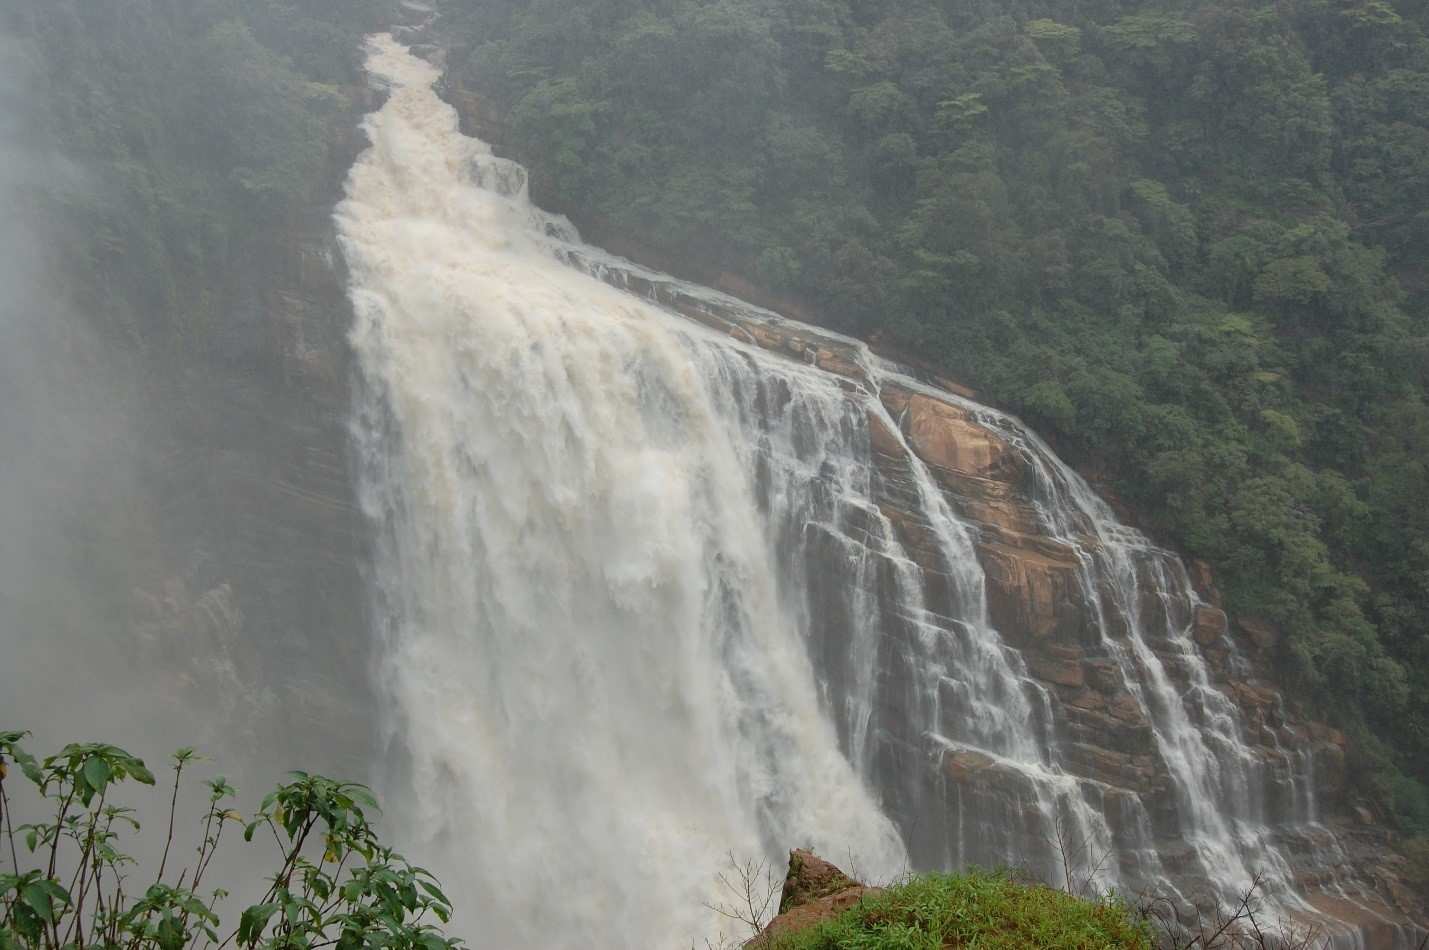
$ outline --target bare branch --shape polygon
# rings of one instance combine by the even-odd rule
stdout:
[[[744,924],[756,935],[765,928],[772,916],[770,912],[775,898],[782,886],[782,879],[775,879],[771,866],[766,862],[751,859],[740,863],[730,851],[727,856],[732,875],[723,871],[716,875],[716,881],[733,896],[733,904],[705,902],[703,906],[724,917]]]

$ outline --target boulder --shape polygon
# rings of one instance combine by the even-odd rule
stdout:
[[[1085,685],[1086,679],[1080,657],[1080,652],[1072,649],[1049,647],[1046,652],[1029,653],[1026,658],[1029,670],[1034,677],[1044,681],[1067,687],[1080,688]]]
[[[1074,626],[1081,616],[1075,560],[1052,557],[1042,550],[999,543],[984,543],[980,548],[987,580],[988,606],[993,623],[1014,643],[1053,637],[1063,626]]]
[[[880,395],[883,403],[890,413],[897,419],[909,407],[913,394],[908,390],[894,384],[883,386]]]
[[[1112,659],[1095,659],[1084,662],[1084,670],[1088,678],[1089,685],[1094,689],[1104,693],[1117,693],[1123,690],[1124,684],[1124,679],[1120,666]]]
[[[867,423],[871,448],[875,453],[896,458],[902,458],[906,452],[900,439],[889,427],[880,414],[870,411],[867,415]]]
[[[799,849],[790,852],[789,865],[782,891],[778,915],[754,938],[745,944],[746,949],[766,946],[776,936],[783,933],[800,930],[836,916],[858,903],[867,895],[879,892],[880,888],[871,888],[855,881],[838,868],[807,850]]]
[[[1205,647],[1209,646],[1218,641],[1224,636],[1227,630],[1227,618],[1224,612],[1217,608],[1209,606],[1198,606],[1195,611],[1193,625],[1193,637],[1198,645]]]
[[[994,767],[997,763],[994,759],[984,753],[969,749],[952,752],[946,755],[944,765],[947,774],[957,782],[961,782],[981,772]]]
[[[909,401],[905,427],[913,447],[919,456],[932,467],[953,473],[978,477],[988,477],[1001,466],[1009,454],[1009,446],[992,432],[976,423],[967,412],[953,405],[919,394],[914,394]]]
[[[815,365],[821,369],[834,374],[852,379],[861,380],[865,378],[864,370],[852,357],[850,352],[824,346],[817,349],[814,360]]]
[[[1188,570],[1192,584],[1198,594],[1213,606],[1222,607],[1222,600],[1220,592],[1215,585],[1213,570],[1206,561],[1197,559],[1190,562],[1188,566]]]
[[[1273,650],[1280,640],[1281,633],[1279,629],[1273,622],[1260,618],[1243,616],[1237,618],[1237,626],[1259,650],[1267,652]]]
[[[1070,757],[1086,776],[1104,784],[1136,790],[1143,771],[1136,764],[1132,755],[1085,743],[1072,743],[1068,750]]]
[[[1146,716],[1141,704],[1131,692],[1122,691],[1110,703],[1109,712],[1115,718],[1131,725],[1144,725],[1146,721]]]

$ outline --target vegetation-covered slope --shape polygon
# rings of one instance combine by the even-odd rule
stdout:
[[[761,950],[936,950],[947,947],[975,946],[996,950],[1033,947],[1055,950],[1059,948],[1147,950],[1152,946],[1151,929],[1128,907],[1111,901],[1085,900],[1042,886],[1014,880],[1004,873],[972,872],[954,875],[936,874],[915,877],[905,883],[863,897],[856,905],[829,920],[781,932],[753,943]]]
[[[174,2],[163,0],[24,0],[0,10],[5,79],[21,92],[6,113],[24,116],[23,142],[30,160],[50,167],[32,176],[34,184],[9,213],[23,217],[49,245],[59,273],[54,287],[116,339],[179,359],[233,358],[233,330],[224,295],[237,264],[264,252],[274,231],[290,223],[296,206],[342,178],[330,168],[354,124],[343,86],[359,78],[361,36],[391,20],[387,0],[210,0]],[[54,174],[58,162],[70,173]]]
[[[668,249],[694,273],[733,270],[810,303],[829,320],[917,352],[1043,427],[1081,464],[1099,469],[1161,538],[1217,566],[1234,610],[1275,619],[1285,628],[1284,661],[1303,693],[1358,730],[1383,793],[1408,824],[1429,829],[1429,796],[1401,772],[1429,779],[1429,417],[1424,401],[1429,312],[1429,7],[1414,0],[1326,0],[1055,4],[880,0],[450,0],[443,11],[456,81],[484,96],[506,128],[506,144],[532,167],[539,198],[605,230]],[[34,139],[82,171],[24,199],[65,249],[74,303],[115,334],[149,353],[233,359],[224,277],[330,175],[332,142],[351,126],[341,89],[355,75],[360,35],[389,21],[386,0],[45,1],[8,6],[0,16],[36,100]]]
[[[1426,5],[1416,0],[1173,0],[1169,3],[904,0],[452,0],[442,22],[461,44],[450,61],[457,82],[481,96],[508,149],[531,166],[538,199],[601,231],[664,248],[696,277],[730,270],[808,302],[825,318],[918,354],[1044,429],[1080,464],[1097,469],[1162,539],[1216,566],[1234,610],[1282,625],[1284,670],[1319,707],[1355,728],[1380,792],[1408,825],[1429,831],[1429,801],[1420,782],[1429,777],[1429,328],[1429,46]]]

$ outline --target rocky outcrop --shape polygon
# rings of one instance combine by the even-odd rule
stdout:
[[[880,888],[870,887],[855,881],[838,868],[808,850],[796,849],[790,853],[788,870],[781,894],[778,914],[756,937],[745,944],[748,949],[767,946],[776,936],[799,930],[838,916],[868,896],[880,892]]]

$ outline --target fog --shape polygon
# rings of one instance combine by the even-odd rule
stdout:
[[[113,801],[134,807],[147,832],[167,821],[170,754],[185,745],[201,751],[180,799],[174,866],[181,868],[196,844],[206,793],[199,781],[224,774],[240,791],[232,805],[247,813],[286,770],[299,767],[363,779],[349,750],[362,747],[366,732],[351,714],[338,726],[319,697],[362,689],[351,671],[305,658],[292,611],[278,604],[272,618],[248,623],[243,602],[262,603],[284,546],[280,526],[261,525],[248,537],[242,526],[264,502],[232,504],[233,492],[271,477],[263,470],[273,443],[265,381],[241,372],[213,378],[188,366],[166,367],[139,348],[116,344],[114,330],[75,299],[77,261],[65,260],[62,216],[52,210],[70,200],[103,201],[114,187],[101,170],[71,159],[45,139],[37,64],[29,46],[0,35],[0,730],[30,730],[29,752],[49,755],[68,742],[110,742],[143,757],[159,779],[159,790],[128,785]],[[231,841],[207,879],[235,892],[224,918],[230,921],[274,865],[272,840],[245,846]],[[39,819],[34,790],[12,781],[7,785],[16,822]],[[124,844],[152,872],[164,836],[144,832]],[[328,644],[325,629],[311,631],[313,644]],[[344,630],[358,643],[363,631]]]
[[[44,203],[105,196],[103,176],[46,144],[35,93],[38,69],[26,45],[0,35],[0,729],[31,730],[30,751],[47,754],[72,741],[110,741],[144,758],[164,782],[168,755],[178,746],[198,746],[209,761],[194,770],[198,777],[227,771],[248,809],[283,771],[309,762],[293,748],[322,730],[296,730],[291,745],[283,745],[282,710],[273,687],[256,682],[257,657],[273,644],[218,642],[243,627],[231,586],[204,580],[204,567],[224,558],[208,540],[215,529],[198,518],[211,474],[206,466],[185,470],[183,413],[165,404],[173,383],[157,377],[142,353],[114,344],[97,319],[72,300],[70,269],[83,264],[62,259],[63,239]],[[124,796],[149,821],[159,817],[167,802],[136,789]],[[301,682],[311,668],[288,671]],[[215,428],[223,433],[228,421],[215,415]]]
[[[137,481],[133,386],[126,369],[109,359],[80,314],[66,306],[44,231],[34,213],[36,195],[95,187],[80,169],[37,142],[35,117],[30,112],[31,65],[17,41],[0,37],[0,308],[0,584],[0,622],[5,650],[0,669],[0,723],[34,730],[41,744],[93,735],[102,722],[107,738],[122,739],[151,710],[132,698],[145,687],[145,675],[127,667],[121,637],[127,611],[125,581],[142,541],[135,536],[145,498]],[[152,720],[141,731],[159,738]]]

